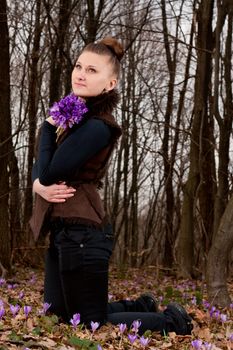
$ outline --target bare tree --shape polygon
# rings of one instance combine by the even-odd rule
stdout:
[[[233,198],[227,203],[229,193],[228,176],[230,134],[232,130],[232,117],[233,113],[232,92],[231,76],[232,66],[231,60],[232,56],[232,33],[233,7],[231,3],[226,1],[222,4],[218,1],[218,17],[215,34],[216,32],[215,75],[215,106],[214,110],[219,126],[220,131],[219,142],[219,149],[218,190],[215,203],[215,232],[212,245],[208,256],[207,267],[207,282],[208,298],[212,303],[225,307],[229,305],[231,301],[227,287],[228,267],[228,263],[231,251],[233,247],[233,219],[232,215],[233,211]],[[218,100],[219,96],[218,92],[219,76],[220,48],[220,34],[222,30],[224,19],[227,14],[228,22],[227,36],[225,46],[225,54],[223,58],[224,64],[224,78],[222,84],[225,80],[224,116],[221,118],[219,110]],[[225,210],[223,214],[224,207]]]
[[[208,242],[212,232],[211,221],[211,217],[213,205],[215,176],[214,172],[213,149],[213,121],[209,112],[209,108],[208,104],[210,93],[210,87],[212,67],[211,56],[213,43],[212,34],[213,0],[208,0],[200,2],[197,12],[197,22],[198,26],[197,41],[197,64],[195,84],[194,106],[193,119],[191,133],[190,160],[190,167],[187,181],[184,190],[184,196],[182,210],[180,233],[177,248],[177,259],[179,263],[179,274],[188,277],[194,276],[195,272],[194,249],[194,223],[197,209],[199,208],[199,214],[202,227],[200,231],[202,237]]]
[[[1,127],[0,130],[0,156],[1,160],[0,175],[0,223],[1,221],[0,233],[1,242],[0,249],[0,257],[1,263],[5,268],[10,269],[11,250],[12,248],[11,243],[11,239],[9,215],[9,174],[8,172],[9,160],[12,149],[11,148],[11,126],[10,103],[10,67],[9,44],[9,35],[7,19],[6,0],[0,0],[0,30],[1,34],[0,49],[0,111],[1,109],[0,118]]]
[[[27,164],[27,176],[25,193],[24,218],[24,229],[25,231],[32,212],[32,188],[31,175],[34,158],[34,154],[36,131],[37,121],[38,99],[38,93],[39,89],[38,84],[38,63],[40,56],[40,45],[41,35],[43,24],[41,18],[41,0],[36,1],[35,22],[33,36],[33,41],[30,60],[29,65],[29,83],[28,106],[28,123],[29,127],[28,132],[28,143],[29,141]]]
[[[227,5],[227,0],[222,3],[218,1],[218,5],[217,20],[215,32],[215,50],[214,61],[215,65],[214,84],[214,89],[213,112],[219,127],[219,153],[218,160],[219,158],[218,175],[218,185],[215,202],[214,221],[214,234],[217,232],[221,218],[227,205],[229,194],[228,167],[229,165],[229,151],[230,137],[232,130],[232,123],[233,115],[232,117],[233,106],[232,102],[233,98],[232,94],[231,77],[231,73],[232,65],[231,61],[232,53],[232,8]],[[220,72],[221,58],[221,36],[227,13],[228,15],[228,28],[225,49],[225,53],[222,64],[224,65],[224,75]],[[223,104],[223,108],[219,108],[220,96],[220,88],[225,83],[225,97],[222,95]]]

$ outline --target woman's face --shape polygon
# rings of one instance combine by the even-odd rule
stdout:
[[[84,51],[79,57],[73,70],[72,75],[72,85],[73,93],[78,96],[84,98],[89,97],[96,96],[100,94],[104,91],[106,92],[112,90],[116,85],[117,79],[113,72],[112,66],[107,55],[103,55],[97,54],[92,52]]]

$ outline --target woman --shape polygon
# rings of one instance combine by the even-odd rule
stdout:
[[[109,158],[117,141],[121,134],[121,129],[112,116],[112,112],[118,101],[118,95],[116,89],[120,68],[120,61],[123,56],[123,49],[120,43],[115,39],[108,37],[96,43],[88,44],[80,54],[72,73],[72,86],[73,94],[86,103],[88,110],[79,123],[73,125],[57,138],[55,120],[53,116],[49,116],[42,126],[40,140],[38,159],[33,168],[33,190],[36,194],[35,209],[30,223],[36,239],[41,231],[45,229],[50,231],[50,244],[46,259],[45,286],[45,301],[51,304],[51,310],[68,323],[75,313],[80,313],[82,322],[89,326],[91,321],[99,322],[102,326],[107,320],[115,324],[126,323],[130,327],[134,319],[140,319],[142,323],[140,333],[148,329],[164,332],[175,331],[180,334],[189,334],[191,330],[190,319],[185,310],[176,304],[170,304],[163,313],[158,313],[156,303],[151,295],[143,295],[134,301],[122,301],[108,304],[108,266],[113,244],[113,235],[111,226],[105,212],[98,192],[98,188],[106,170]]]

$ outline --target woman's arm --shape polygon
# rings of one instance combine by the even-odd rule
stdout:
[[[38,165],[38,176],[41,184],[46,186],[63,181],[72,180],[72,175],[87,161],[109,144],[111,136],[111,130],[103,121],[96,119],[91,119],[78,128],[74,128],[69,136],[57,148],[56,141],[56,127],[49,122],[51,121],[45,121],[42,127],[39,150]]]
[[[66,185],[65,182],[58,184],[53,184],[49,186],[45,186],[41,184],[38,178],[33,182],[33,192],[37,193],[38,194],[42,197],[49,202],[56,203],[62,203],[66,201],[69,198],[74,196],[75,189]]]

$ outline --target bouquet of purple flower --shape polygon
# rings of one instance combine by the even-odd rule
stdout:
[[[74,124],[78,124],[83,118],[84,115],[88,110],[86,106],[85,102],[80,99],[72,93],[63,98],[59,101],[54,103],[53,105],[49,110],[49,114],[53,119],[55,123],[56,126],[58,127],[57,132],[58,136],[64,132],[68,127],[71,128]]]

